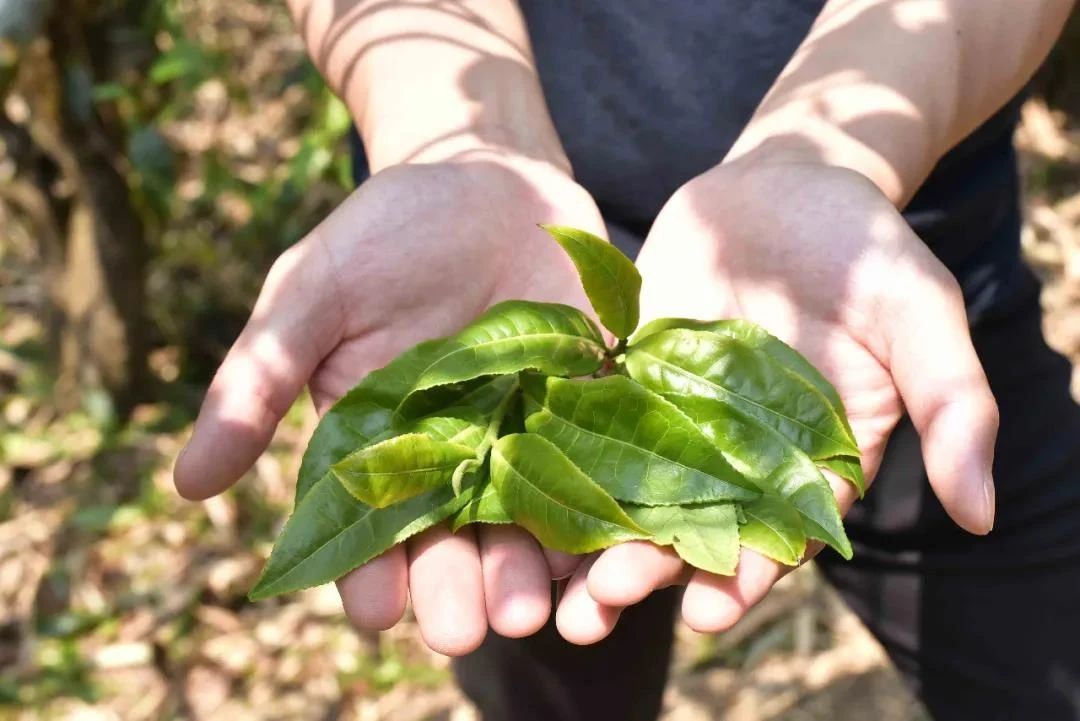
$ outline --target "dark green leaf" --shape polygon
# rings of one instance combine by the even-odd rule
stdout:
[[[457,469],[463,462],[476,459],[476,451],[473,447],[434,439],[422,433],[407,433],[363,448],[349,455],[331,467],[331,472],[355,498],[375,508],[384,508],[450,483]]]
[[[455,496],[449,486],[433,490],[384,509],[376,509],[361,503],[351,496],[335,478],[327,474],[308,491],[286,524],[256,585],[249,594],[249,598],[256,600],[333,581],[406,539],[448,518],[471,500],[469,492],[477,487],[474,479],[461,496]]]
[[[545,437],[553,443],[581,470],[618,500],[646,505],[674,505],[705,501],[751,499],[760,494],[757,487],[729,464],[720,452],[689,418],[668,401],[624,376],[611,376],[602,379],[584,381],[548,378],[540,409],[525,420],[527,430]]]
[[[739,527],[739,538],[742,545],[781,563],[793,566],[798,565],[806,550],[806,539],[801,518],[797,510],[786,500],[778,496],[764,495],[758,499],[741,505],[741,509],[746,521]]]
[[[479,491],[466,506],[456,513],[451,522],[451,529],[456,532],[465,526],[473,523],[496,524],[511,524],[513,520],[502,505],[494,485],[490,480],[485,480]]]
[[[504,508],[515,522],[528,530],[546,547],[570,553],[586,553],[627,540],[648,538],[647,534],[632,521],[604,489],[597,485],[568,460],[551,442],[539,436],[527,433],[504,436],[492,448],[491,463],[491,478]]]
[[[625,510],[634,521],[654,535],[653,542],[662,545],[673,545],[674,549],[683,560],[695,567],[711,573],[730,576],[736,572],[739,556],[739,533],[735,506],[731,503],[711,503],[682,506],[665,506],[655,507],[626,505]]]
[[[739,409],[775,429],[815,459],[858,454],[858,449],[850,439],[845,423],[820,390],[765,352],[717,333],[682,329],[670,329],[643,338],[628,351],[625,362],[630,376],[656,392],[695,395]]]
[[[710,398],[666,393],[665,397],[685,412],[718,447],[730,463],[765,491],[772,490],[783,497],[796,508],[802,518],[804,530],[807,536],[826,542],[847,558],[851,556],[851,546],[844,530],[836,500],[829,484],[814,462],[775,430],[736,408],[719,403]]]
[[[528,369],[538,370],[548,375],[571,376],[589,375],[599,369],[605,357],[606,348],[597,328],[581,311],[566,305],[521,301],[506,301],[493,307],[455,336],[447,340],[420,375],[413,389],[414,393],[439,386],[460,382],[487,375],[514,373]]]
[[[857,447],[841,398],[833,385],[803,356],[793,348],[766,331],[763,327],[749,321],[737,319],[706,321],[681,318],[663,318],[652,321],[641,328],[634,336],[633,342],[637,343],[647,337],[666,330],[680,328],[718,333],[732,338],[767,354],[781,364],[799,374],[822,393],[836,412],[847,434],[847,439],[853,447]],[[865,490],[865,479],[857,454],[842,459],[817,459],[819,463],[851,482],[862,496]]]
[[[548,225],[541,225],[563,248],[576,266],[586,293],[601,322],[618,338],[625,339],[633,332],[639,322],[639,297],[641,285],[641,276],[632,261],[606,240],[585,231],[567,227]]]

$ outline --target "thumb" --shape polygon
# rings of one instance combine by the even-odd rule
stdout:
[[[971,340],[962,293],[954,278],[921,244],[918,262],[905,268],[894,269],[892,286],[902,292],[881,306],[886,318],[879,318],[884,345],[884,359],[921,440],[924,463],[933,490],[952,519],[965,530],[979,535],[988,533],[994,525],[995,497],[992,468],[998,421],[998,409]]]
[[[179,454],[174,469],[174,481],[180,495],[191,500],[203,500],[228,488],[251,467],[269,443],[278,424],[323,358],[338,343],[340,324],[339,305],[333,297],[333,283],[327,283],[320,263],[309,257],[313,244],[299,243],[280,256],[268,274],[249,321],[226,356],[211,382],[188,444]]]

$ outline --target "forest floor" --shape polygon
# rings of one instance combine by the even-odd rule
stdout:
[[[93,410],[60,416],[49,406],[40,305],[24,280],[33,255],[6,246],[19,238],[0,238],[0,481],[0,719],[152,720],[168,718],[250,720],[467,721],[478,716],[452,683],[447,661],[424,648],[411,619],[382,635],[356,634],[346,625],[332,586],[253,605],[244,599],[291,504],[293,478],[314,417],[305,398],[288,414],[269,451],[234,491],[198,505],[181,501],[171,486],[171,464],[190,428],[191,404],[163,401],[140,405],[126,429],[110,429]],[[733,631],[717,636],[695,634],[680,626],[663,721],[920,721],[927,716],[907,693],[879,645],[810,568],[791,575]],[[1044,294],[1046,336],[1054,347],[1080,361],[1080,130],[1037,101],[1030,101],[1018,137],[1025,175],[1025,254],[1047,282]],[[220,87],[207,86],[191,111],[165,132],[170,142],[192,157],[206,151],[198,144],[217,143],[224,157],[239,157],[254,172],[296,152],[295,142],[266,137],[266,112],[289,116],[302,99],[266,97],[259,113],[238,114],[222,109]],[[165,345],[151,355],[151,367],[162,384],[177,382],[179,350]],[[229,196],[215,210],[224,217],[246,214],[244,199]],[[299,53],[295,44],[278,43],[273,53]],[[236,3],[248,13],[258,20],[254,3]],[[180,177],[180,191],[198,180]],[[1080,375],[1074,375],[1074,395],[1080,396]],[[187,389],[185,398],[198,397],[198,387]],[[319,203],[333,204],[332,190]]]

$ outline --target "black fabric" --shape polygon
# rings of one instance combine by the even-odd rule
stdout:
[[[904,212],[909,224],[961,281],[977,348],[1000,406],[1002,421],[995,463],[999,517],[994,532],[986,538],[969,537],[952,524],[928,488],[914,430],[905,422],[894,433],[875,487],[847,518],[857,556],[849,564],[825,553],[820,561],[827,576],[881,641],[938,721],[1080,721],[1080,407],[1069,398],[1069,364],[1047,348],[1041,337],[1037,282],[1019,259],[1019,185],[1011,142],[1019,99],[1011,102],[943,158]],[[522,0],[547,100],[579,181],[594,195],[606,219],[614,243],[633,256],[661,206],[680,185],[720,161],[824,4],[824,0],[673,0]],[[560,641],[552,625],[534,638],[512,641],[491,634],[481,650],[454,663],[463,687],[483,711],[485,721],[608,719],[647,720],[656,717],[670,651],[675,594],[665,593],[626,611],[612,639],[592,647],[575,647]],[[354,136],[357,180],[367,177],[362,148]]]
[[[623,612],[616,630],[604,641],[590,646],[575,646],[563,640],[556,630],[553,616],[540,632],[526,639],[510,640],[490,632],[480,650],[453,662],[454,672],[462,689],[481,709],[484,721],[594,721],[611,719],[621,721],[653,721],[659,714],[673,639],[673,621],[679,596],[676,589],[668,589]]]

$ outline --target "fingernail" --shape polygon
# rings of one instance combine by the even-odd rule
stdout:
[[[994,525],[996,512],[996,491],[992,473],[987,471],[983,478],[984,517],[986,521],[987,534],[991,531]]]

